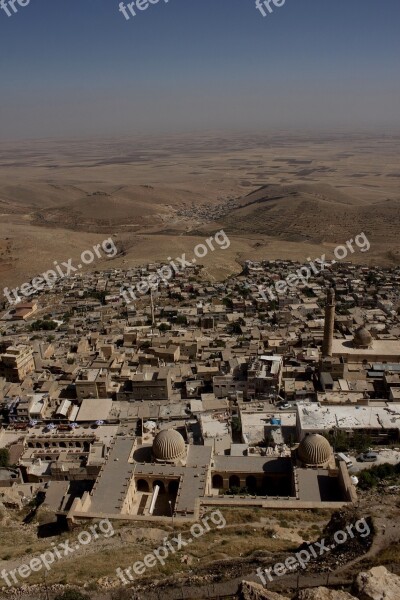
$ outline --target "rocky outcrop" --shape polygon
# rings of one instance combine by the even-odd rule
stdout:
[[[390,573],[385,567],[381,566],[379,567],[375,567],[367,572],[362,572],[357,576],[356,583],[355,592],[359,600],[400,600],[400,576]]]
[[[293,598],[293,600],[400,600],[400,577],[391,573],[384,567],[373,567],[370,571],[360,573],[357,577],[352,594],[344,591],[329,589],[325,587],[310,588],[299,591]],[[241,585],[239,596],[240,600],[289,600],[288,598],[267,589],[258,583],[243,581]]]
[[[289,600],[288,598],[274,592],[270,591],[265,588],[260,584],[252,582],[246,581],[242,581],[241,587],[239,596],[240,600]]]
[[[301,590],[295,598],[295,600],[356,600],[358,599],[346,592],[342,591],[329,590],[328,588],[322,587],[306,590]]]

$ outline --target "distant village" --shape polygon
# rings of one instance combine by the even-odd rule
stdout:
[[[326,265],[324,271],[270,299],[261,292],[301,266],[287,260],[245,262],[242,273],[219,283],[204,281],[201,265],[192,265],[132,304],[124,302],[123,292],[163,267],[157,263],[129,269],[75,274],[13,307],[4,306],[0,314],[0,448],[6,451],[0,471],[0,502],[11,508],[22,508],[40,493],[41,501],[57,519],[71,526],[92,518],[196,520],[204,507],[234,505],[288,508],[339,507],[357,500],[356,485],[339,451],[400,445],[400,268],[387,269],[343,263]]]

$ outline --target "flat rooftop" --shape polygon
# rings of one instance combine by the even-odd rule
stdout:
[[[113,405],[112,399],[83,399],[79,412],[76,418],[76,422],[83,421],[88,421],[107,420],[109,417],[111,409]]]
[[[342,501],[343,497],[337,482],[337,479],[329,476],[329,471],[325,469],[303,469],[297,469],[297,473],[299,488],[299,501],[322,502]]]
[[[341,356],[345,355],[350,356],[354,355],[356,356],[363,355],[367,359],[370,357],[384,357],[386,356],[391,357],[400,355],[400,340],[373,340],[372,346],[370,348],[364,349],[353,347],[352,340],[352,336],[345,339],[333,339],[332,346],[332,352],[333,356]]]
[[[201,414],[199,418],[200,420],[202,432],[204,438],[209,438],[222,437],[226,435],[230,435],[230,430],[228,422],[228,415],[221,413],[220,415],[206,414]]]
[[[400,404],[389,403],[384,406],[319,406],[316,404],[302,405],[298,405],[298,417],[301,431],[328,430],[335,428],[346,429],[364,429],[368,428],[377,429],[400,429]]]
[[[266,429],[286,427],[296,427],[296,412],[290,412],[281,411],[273,412],[252,412],[242,411],[241,407],[241,413],[242,433],[248,444],[255,444],[265,439]]]
[[[108,459],[101,472],[91,493],[92,501],[89,512],[94,513],[115,514],[121,511],[123,502],[127,493],[128,485],[133,475],[134,465],[128,462],[133,448],[134,438],[116,438],[109,455]]]

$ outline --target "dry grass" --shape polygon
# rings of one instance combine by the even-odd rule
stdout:
[[[257,552],[275,553],[293,548],[293,543],[284,539],[272,539],[270,532],[259,523],[258,527],[252,527],[249,523],[260,522],[261,510],[237,511],[233,509],[223,513],[229,524],[225,529],[213,529],[196,539],[192,543],[169,555],[164,565],[158,564],[145,572],[144,577],[163,577],[178,573],[183,573],[194,567],[200,567],[221,559],[245,557]],[[139,531],[136,525],[119,523],[114,526],[116,535],[109,539],[102,538],[82,548],[74,554],[55,562],[46,577],[48,583],[78,584],[95,586],[103,578],[116,579],[116,567],[127,568],[158,548],[163,537],[162,528],[155,530],[149,524],[141,523]],[[9,570],[23,563],[27,564],[32,558],[51,548],[52,541],[58,545],[67,539],[74,548],[80,529],[65,533],[57,538],[37,539],[35,525],[24,526],[19,524],[0,527],[2,543],[2,568]],[[44,571],[30,574],[29,584],[42,583],[44,578]],[[191,537],[188,526],[176,527],[176,534],[180,531],[184,540]],[[165,533],[169,538],[173,537],[170,528],[165,528]],[[151,535],[157,531],[157,537]],[[143,534],[138,532],[144,530]]]
[[[378,556],[374,558],[374,564],[378,566],[379,565],[385,565],[393,563],[400,564],[400,542],[391,545],[380,552]]]

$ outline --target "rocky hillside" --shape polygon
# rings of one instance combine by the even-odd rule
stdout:
[[[400,577],[391,573],[383,566],[378,566],[366,572],[362,572],[357,576],[351,593],[346,591],[337,590],[333,590],[323,587],[301,590],[294,596],[289,597],[270,591],[259,584],[251,582],[243,581],[241,585],[241,589],[238,598],[241,600],[400,600]]]

